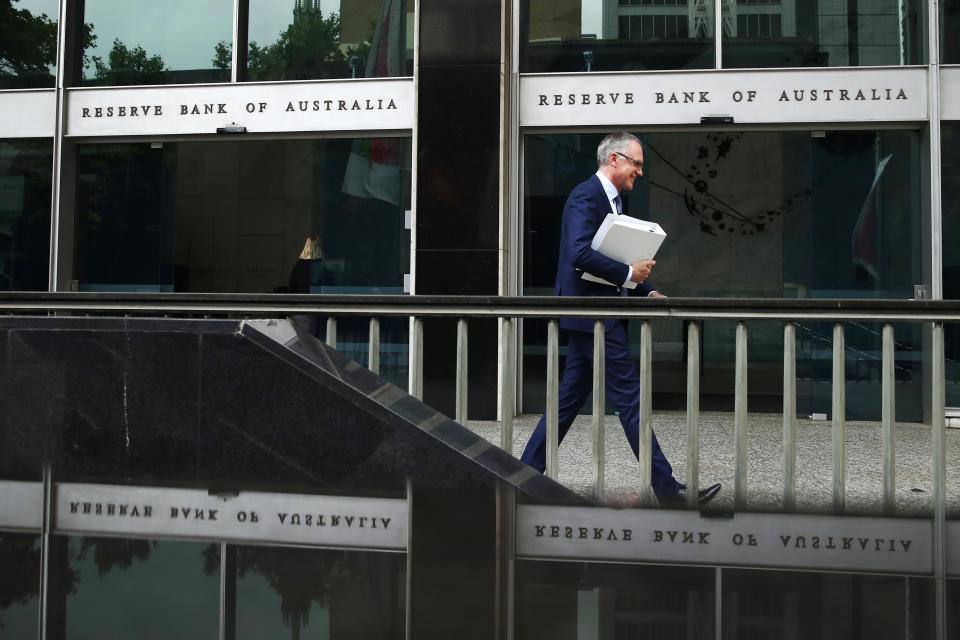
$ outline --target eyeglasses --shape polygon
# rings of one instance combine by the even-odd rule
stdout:
[[[639,170],[643,170],[643,163],[632,158],[620,152],[613,152],[622,157],[630,162]]]

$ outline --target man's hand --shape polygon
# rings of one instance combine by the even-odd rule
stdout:
[[[631,264],[632,270],[631,280],[639,284],[643,283],[649,276],[653,266],[657,262],[653,260],[647,261],[639,261]]]
[[[656,291],[654,291],[650,293],[648,297],[668,297]]]

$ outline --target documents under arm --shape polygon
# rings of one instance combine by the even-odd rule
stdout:
[[[626,215],[610,213],[606,217],[596,233],[591,243],[592,248],[610,259],[629,265],[639,261],[652,260],[667,234],[657,223],[637,219]],[[583,271],[582,279],[619,286],[621,283],[611,283],[604,279]],[[635,288],[637,283],[630,281],[625,286]]]

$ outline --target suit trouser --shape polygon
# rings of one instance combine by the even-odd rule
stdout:
[[[619,419],[635,456],[639,456],[639,406],[640,378],[629,352],[625,323],[618,321],[605,335],[605,373],[606,393],[619,412]],[[558,391],[558,435],[561,442],[581,408],[591,393],[593,384],[593,334],[579,331],[568,331],[566,362]],[[680,485],[673,478],[671,466],[665,457],[655,435],[651,432],[652,489],[658,497],[674,494]],[[541,472],[545,470],[546,415],[542,416],[525,448],[521,460]]]

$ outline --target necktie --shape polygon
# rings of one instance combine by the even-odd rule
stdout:
[[[615,205],[617,215],[622,213],[622,200],[619,194],[613,199]]]

